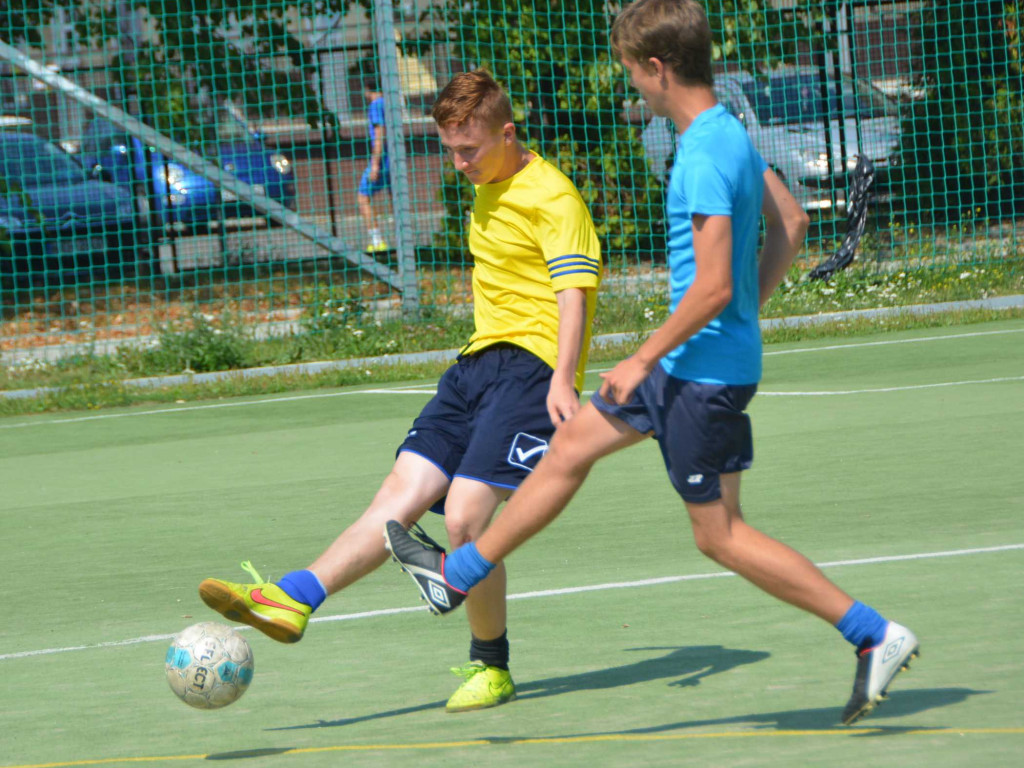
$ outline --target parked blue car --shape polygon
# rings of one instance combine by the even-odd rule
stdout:
[[[139,210],[150,214],[156,222],[165,225],[183,224],[190,228],[228,219],[261,215],[212,182],[168,158],[103,118],[95,118],[87,125],[82,141],[80,158],[83,165],[132,190]],[[191,148],[239,179],[254,186],[256,191],[290,208],[294,208],[295,188],[292,164],[287,155],[267,149],[259,135],[237,110],[224,106],[215,111],[208,126],[208,139]]]
[[[95,178],[62,149],[32,134],[0,131],[0,276],[5,284],[27,285],[32,284],[56,285],[88,275],[120,276],[123,271],[133,271],[137,263],[148,262],[151,257],[149,228],[137,218],[131,194],[121,186]]]

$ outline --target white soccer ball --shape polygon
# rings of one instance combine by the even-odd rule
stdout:
[[[254,665],[253,653],[247,641],[231,627],[213,622],[202,622],[188,627],[175,636],[167,651],[165,662],[166,677],[171,688],[178,697],[188,705],[202,709],[217,709],[232,703],[246,691],[253,677]]]

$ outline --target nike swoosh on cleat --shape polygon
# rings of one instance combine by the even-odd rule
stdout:
[[[300,615],[304,615],[304,612],[300,610],[265,597],[262,592],[261,588],[253,589],[250,595],[253,601],[259,604],[291,611]]]

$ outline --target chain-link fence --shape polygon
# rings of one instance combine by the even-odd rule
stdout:
[[[428,113],[434,97],[454,72],[480,66],[492,71],[512,95],[520,135],[573,178],[591,209],[607,261],[605,291],[660,291],[664,281],[663,187],[672,159],[673,129],[639,103],[608,47],[609,24],[619,5],[605,2],[408,0],[290,2],[197,0],[37,0],[32,7],[0,0],[0,341],[4,350],[33,348],[41,357],[81,349],[109,349],[200,314],[224,315],[265,332],[293,329],[302,318],[332,312],[420,317],[468,303],[470,260],[462,234],[473,191],[444,161]],[[1011,2],[863,2],[831,0],[712,0],[706,4],[715,34],[718,98],[743,122],[766,161],[782,176],[815,222],[806,255],[808,268],[837,255],[887,267],[986,262],[1017,257],[1017,218],[1024,209],[1024,126],[1019,5]],[[374,137],[383,156],[371,174]]]

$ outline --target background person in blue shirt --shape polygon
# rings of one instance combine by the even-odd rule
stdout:
[[[373,196],[390,186],[389,164],[386,143],[385,102],[378,83],[374,78],[364,82],[364,99],[368,103],[367,116],[371,154],[370,161],[360,180],[357,197],[360,214],[364,223],[368,239],[366,250],[370,252],[386,251],[389,247],[378,226],[373,205]]]
[[[434,611],[443,614],[459,604],[467,591],[518,546],[551,522],[569,502],[597,460],[653,436],[658,441],[671,482],[684,501],[699,551],[773,596],[829,621],[857,650],[857,669],[852,694],[842,714],[843,723],[851,724],[878,705],[892,679],[918,652],[915,634],[847,595],[804,556],[746,523],[740,506],[740,474],[751,466],[753,455],[750,421],[745,411],[761,377],[761,341],[757,313],[785,275],[800,248],[809,223],[807,215],[753,147],[742,125],[718,103],[713,90],[710,27],[701,5],[693,0],[638,0],[618,14],[612,30],[612,46],[653,113],[671,118],[679,135],[667,194],[671,316],[632,355],[605,374],[599,392],[569,421],[559,426],[547,453],[489,528],[474,542],[460,547],[445,558],[430,540],[425,547],[394,521],[387,523],[385,537],[396,560],[407,570]],[[759,223],[763,215],[766,224],[763,245],[758,258]]]

